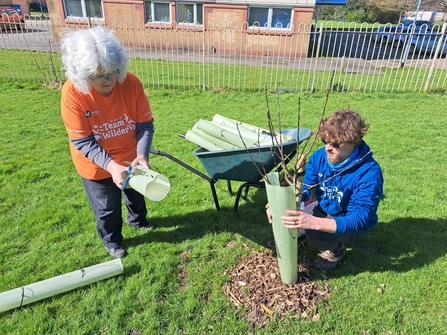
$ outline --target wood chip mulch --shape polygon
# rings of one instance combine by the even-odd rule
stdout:
[[[227,297],[237,308],[242,317],[248,321],[252,328],[264,328],[272,317],[310,318],[314,321],[318,321],[320,316],[319,309],[328,307],[327,301],[330,297],[329,285],[325,282],[319,285],[308,269],[310,263],[305,256],[299,256],[298,265],[298,282],[293,285],[286,285],[281,281],[278,263],[276,256],[272,251],[254,253],[243,260],[236,266],[228,270],[229,280],[224,286],[224,291]]]

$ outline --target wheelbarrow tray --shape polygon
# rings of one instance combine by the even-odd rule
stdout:
[[[192,153],[197,156],[210,177],[217,180],[229,180],[255,183],[261,180],[265,174],[269,173],[274,168],[280,164],[281,160],[279,153],[279,148],[276,144],[273,149],[271,143],[260,147],[250,148],[243,148],[214,151],[209,151],[201,147]],[[300,143],[310,137],[312,133],[311,129],[301,128],[295,128],[291,129],[285,129],[280,132],[293,138],[294,140],[283,144],[283,155],[292,157],[296,154],[298,139]]]

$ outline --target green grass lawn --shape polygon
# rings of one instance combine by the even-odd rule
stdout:
[[[379,208],[379,224],[368,236],[350,245],[348,255],[340,267],[323,277],[318,271],[313,272],[319,283],[327,282],[331,291],[327,309],[321,309],[318,322],[309,318],[293,319],[273,317],[266,328],[254,330],[244,318],[244,309],[237,309],[225,296],[223,287],[228,278],[226,272],[243,257],[268,248],[273,239],[271,226],[267,222],[264,211],[266,197],[264,189],[250,189],[247,200],[242,200],[237,212],[233,214],[234,197],[229,195],[224,180],[215,184],[222,211],[216,211],[208,182],[165,157],[151,156],[151,165],[169,178],[172,190],[161,202],[148,202],[149,220],[158,227],[155,231],[143,232],[124,226],[123,232],[129,256],[123,259],[124,274],[15,309],[0,313],[0,334],[130,334],[429,334],[447,334],[447,256],[447,206],[445,149],[447,145],[446,96],[439,94],[331,93],[327,112],[348,108],[358,111],[371,126],[366,138],[383,170],[385,180],[384,197]],[[3,99],[0,111],[0,293],[110,260],[96,233],[94,220],[80,181],[71,161],[66,134],[60,118],[60,91],[42,88],[35,85],[4,82],[0,84]],[[187,131],[201,118],[210,120],[215,113],[267,128],[264,93],[238,93],[155,90],[148,91],[156,126],[153,148],[170,154],[201,172],[205,172],[200,162],[192,153],[198,147],[177,135]],[[325,99],[324,93],[301,95],[301,126],[311,128],[317,125]],[[279,96],[283,128],[296,127],[297,95],[285,93]],[[276,112],[276,106],[272,99],[271,109]],[[241,184],[234,181],[233,190]]]

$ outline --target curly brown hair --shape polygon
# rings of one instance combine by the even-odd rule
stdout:
[[[363,136],[366,134],[369,127],[364,121],[359,114],[350,110],[339,110],[327,118],[321,121],[317,137],[319,139],[328,142],[336,142],[340,143],[347,142],[359,145],[362,141]]]

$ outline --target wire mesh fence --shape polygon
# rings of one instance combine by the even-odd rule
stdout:
[[[405,30],[403,25],[385,26],[350,23],[301,25],[284,32],[275,32],[259,29],[250,29],[246,22],[239,24],[231,22],[209,22],[203,27],[192,27],[174,23],[149,26],[142,21],[77,20],[25,16],[25,21],[0,31],[0,62],[6,70],[1,72],[0,77],[5,80],[33,82],[47,84],[62,82],[65,78],[59,51],[59,42],[63,29],[84,29],[96,24],[104,24],[112,28],[125,47],[130,60],[130,70],[137,74],[147,88],[166,88],[175,89],[264,91],[265,87],[271,90],[278,88],[282,91],[295,92],[311,92],[325,90],[334,71],[333,89],[339,91],[381,91],[394,92],[407,91],[422,92],[445,91],[447,75],[445,26],[432,26],[429,31],[415,30]]]

